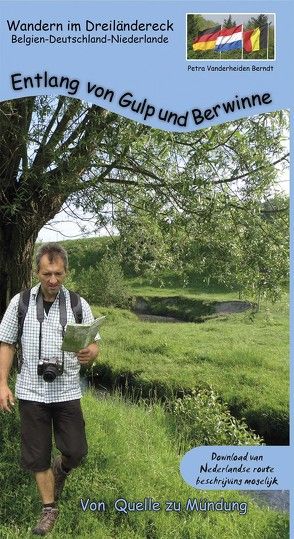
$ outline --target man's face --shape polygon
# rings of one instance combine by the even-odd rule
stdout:
[[[37,273],[38,278],[41,284],[41,288],[43,293],[44,298],[49,301],[53,301],[58,293],[64,280],[66,276],[66,273],[63,260],[58,255],[51,263],[47,255],[43,255],[40,260],[39,269]]]

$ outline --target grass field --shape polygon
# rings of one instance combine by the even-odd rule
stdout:
[[[107,314],[107,321],[101,330],[103,339],[101,345],[102,353],[96,369],[102,384],[115,385],[119,383],[127,383],[128,387],[136,388],[145,397],[155,391],[158,396],[170,396],[199,387],[212,387],[229,405],[231,412],[238,417],[244,417],[249,425],[265,438],[268,443],[283,444],[288,442],[289,351],[288,340],[288,299],[286,295],[278,304],[261,305],[260,311],[252,317],[251,312],[224,316],[209,320],[202,324],[188,323],[149,323],[138,320],[135,314],[123,310],[94,307],[94,314],[102,313]],[[239,299],[230,293],[201,291],[186,290],[189,298],[217,300]],[[138,292],[143,296],[179,294],[179,288],[159,289],[138,286],[131,291]]]
[[[194,298],[201,300],[218,301],[227,300],[234,300],[238,299],[238,293],[234,290],[228,290],[214,284],[209,285],[209,286],[202,283],[192,282],[188,286],[184,287],[180,285],[178,277],[175,275],[164,276],[162,282],[162,286],[156,285],[156,282],[151,283],[145,278],[131,278],[127,280],[132,295],[153,296],[159,295],[163,297],[172,296],[178,296]]]
[[[168,427],[165,414],[159,404],[151,406],[132,404],[115,395],[107,399],[99,401],[89,393],[83,399],[83,408],[86,421],[89,450],[88,459],[84,465],[72,473],[65,488],[60,505],[60,516],[54,531],[49,537],[57,539],[77,538],[114,539],[212,539],[219,537],[226,539],[285,539],[289,537],[288,514],[257,506],[248,495],[230,491],[199,491],[187,486],[181,478],[179,472],[179,456],[177,444]],[[19,473],[18,458],[18,417],[6,414],[3,421],[3,430],[6,442],[1,445],[0,471],[2,491],[0,506],[0,537],[4,539],[29,538],[40,509],[40,504],[33,480],[28,473]],[[222,499],[246,504],[246,512],[236,511],[187,511],[186,506],[188,498],[201,500],[218,501]],[[155,512],[150,511],[121,513],[113,507],[116,499],[123,498],[128,502],[142,501],[148,497],[160,503],[160,510]],[[82,510],[81,500],[105,503],[105,511]],[[180,511],[165,512],[165,502],[171,500],[181,503]]]

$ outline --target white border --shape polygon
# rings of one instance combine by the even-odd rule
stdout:
[[[190,12],[186,12],[186,36],[185,43],[186,57],[186,61],[191,62],[252,62],[275,62],[277,57],[276,35],[277,33],[276,17],[276,13],[263,13],[266,15],[272,15],[274,20],[274,51],[275,55],[273,59],[252,59],[247,58],[236,59],[238,58],[228,59],[217,58],[211,59],[201,59],[187,58],[187,19],[188,15],[198,15],[198,14],[202,16],[207,15],[211,16],[216,15],[232,16],[237,15],[260,15],[261,13],[242,12],[232,13],[212,12],[208,13]]]

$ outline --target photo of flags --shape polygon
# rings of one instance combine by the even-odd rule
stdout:
[[[215,48],[216,41],[219,35],[219,33],[221,29],[221,25],[219,25],[212,28],[207,29],[199,32],[197,37],[193,41],[193,50],[210,50]]]
[[[243,46],[245,51],[249,53],[251,52],[258,51],[262,49],[266,49],[268,46],[268,24],[266,24],[261,27],[244,31],[243,34]]]
[[[241,25],[230,28],[223,28],[220,32],[218,37],[217,37],[215,49],[218,52],[228,51],[231,50],[242,49],[242,25]]]
[[[221,28],[221,25],[201,31],[193,41],[193,50],[199,50],[203,51],[208,50],[213,50],[217,52],[222,52],[232,50],[242,49],[242,45],[244,49],[248,53],[267,48],[268,42],[268,24],[266,24],[261,27],[243,31],[242,25],[235,26],[231,28]]]
[[[210,60],[271,60],[275,59],[276,44],[276,22],[275,13],[218,13],[214,14],[188,13],[186,17],[187,29],[187,39],[186,43],[187,59]]]

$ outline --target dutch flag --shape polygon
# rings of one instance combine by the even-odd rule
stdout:
[[[230,28],[224,28],[220,31],[219,35],[216,40],[215,51],[220,52],[239,49],[242,49],[242,25],[241,25]]]

